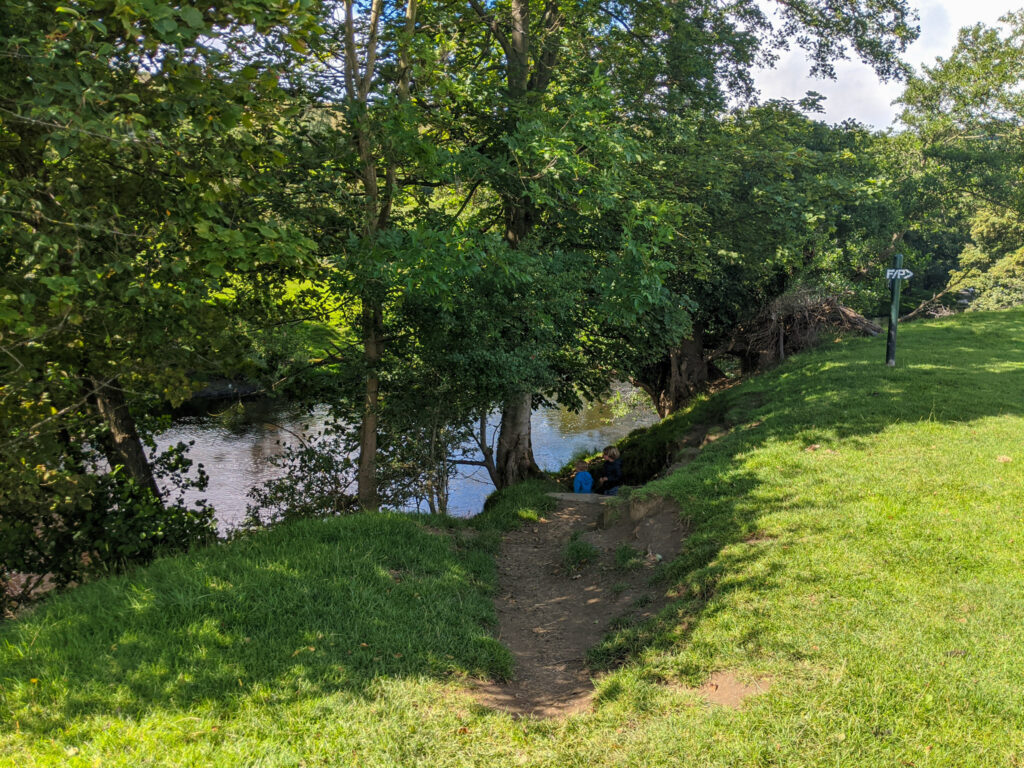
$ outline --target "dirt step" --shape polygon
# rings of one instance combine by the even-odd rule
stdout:
[[[608,496],[600,494],[586,493],[565,493],[553,492],[546,495],[570,506],[582,504],[599,504],[603,505],[612,503],[616,500],[616,496]]]
[[[480,704],[520,716],[561,717],[588,709],[593,695],[593,682],[584,662],[587,650],[597,644],[615,619],[628,616],[640,621],[656,613],[666,603],[665,586],[651,586],[650,580],[658,561],[671,559],[679,552],[684,531],[678,512],[663,512],[636,523],[623,514],[615,524],[603,529],[595,525],[604,512],[614,510],[616,498],[591,494],[550,494],[559,501],[558,509],[532,525],[506,534],[498,560],[499,588],[495,604],[499,619],[499,640],[511,650],[516,662],[515,679],[506,684],[479,683],[473,695]],[[565,546],[574,534],[579,535],[599,552],[598,559],[575,571],[567,571],[562,561]],[[616,552],[623,544],[637,550],[642,562],[628,571],[616,566]]]

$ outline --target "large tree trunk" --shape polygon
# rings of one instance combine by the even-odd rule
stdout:
[[[702,336],[695,328],[694,338],[686,340],[679,346],[672,349],[657,362],[645,368],[635,382],[650,396],[659,415],[663,418],[685,406],[695,395],[704,390],[717,370],[705,357]]]
[[[508,487],[524,480],[543,476],[533,457],[531,431],[532,395],[527,393],[508,401],[504,404],[497,448],[496,465],[496,486],[500,489]]]
[[[562,20],[557,0],[545,0],[541,27],[543,31],[539,48],[535,49],[531,27],[531,0],[510,0],[509,27],[504,28],[493,19],[481,3],[471,0],[472,5],[489,26],[505,53],[507,90],[510,102],[526,105],[533,96],[545,92],[550,83],[558,52]],[[503,488],[526,479],[542,475],[533,457],[531,433],[532,393],[524,393],[507,401],[503,407],[497,450],[496,465],[493,470],[488,466],[497,487]],[[503,195],[505,226],[504,238],[512,249],[519,248],[533,228],[536,217],[534,202],[518,191]],[[509,134],[516,132],[514,122],[518,118],[516,110],[510,110]],[[485,467],[490,463],[490,457],[485,457]]]
[[[540,471],[533,456],[531,430],[532,394],[527,393],[506,401],[503,405],[497,452],[496,471],[492,476],[498,489],[504,488],[528,478],[540,476]],[[528,198],[507,198],[504,203],[506,220],[505,238],[511,248],[517,248],[529,232],[532,225],[532,207]]]
[[[111,469],[122,466],[132,480],[140,487],[150,490],[157,500],[161,501],[161,495],[144,449],[122,391],[110,385],[94,382],[94,400],[97,410],[106,423],[107,432],[103,440],[103,449]]]
[[[379,503],[376,470],[377,464],[376,460],[378,436],[379,400],[379,377],[378,366],[381,358],[382,348],[381,340],[382,314],[381,310],[370,302],[364,302],[362,313],[364,352],[364,361],[367,368],[365,383],[365,393],[360,436],[360,451],[357,475],[357,496],[360,507],[367,510],[378,509]]]

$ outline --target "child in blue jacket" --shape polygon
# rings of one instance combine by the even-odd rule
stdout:
[[[593,478],[588,469],[588,465],[583,461],[578,461],[575,466],[576,471],[573,482],[573,489],[574,493],[591,493],[593,485]]]

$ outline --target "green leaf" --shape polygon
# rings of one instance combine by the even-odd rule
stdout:
[[[190,6],[186,6],[180,10],[178,15],[187,25],[193,29],[202,29],[205,25],[204,19],[201,12],[195,8]]]

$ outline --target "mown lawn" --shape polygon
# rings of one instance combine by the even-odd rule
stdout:
[[[499,529],[540,512],[542,486],[517,489],[468,528],[444,536],[402,516],[380,515],[293,524],[68,592],[0,630],[0,765],[459,766],[1019,766],[1024,758],[1024,311],[972,315],[900,328],[899,367],[884,367],[884,338],[848,340],[792,359],[778,369],[710,399],[630,443],[639,452],[645,439],[668,444],[695,422],[723,421],[731,429],[684,470],[644,488],[677,499],[692,531],[664,586],[677,598],[654,623],[622,630],[590,653],[594,669],[604,669],[594,713],[558,722],[522,720],[481,709],[464,692],[467,677],[509,674],[510,657],[492,637],[493,551]],[[738,710],[709,706],[689,689],[720,669],[771,684]]]

